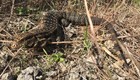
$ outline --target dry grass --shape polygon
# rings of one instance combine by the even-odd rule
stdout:
[[[133,4],[126,0],[119,0],[115,2],[114,0],[109,1],[109,0],[102,1],[96,0],[87,0],[87,6],[83,5],[86,4],[86,0],[68,0],[68,3],[62,0],[63,1],[59,3],[55,0],[50,1],[48,0],[39,0],[24,2],[16,2],[15,0],[9,1],[11,0],[7,0],[0,2],[0,12],[1,10],[0,17],[0,72],[0,77],[7,72],[12,72],[17,75],[24,69],[30,66],[39,66],[43,71],[45,77],[47,72],[56,71],[56,75],[51,79],[63,79],[65,78],[69,80],[72,79],[71,75],[79,74],[80,77],[76,77],[73,79],[87,78],[90,80],[94,79],[109,80],[116,80],[120,79],[125,80],[138,80],[140,77],[140,38],[139,39],[140,33],[140,22],[139,18],[140,13],[140,9]],[[114,33],[110,33],[108,29],[104,26],[100,25],[98,26],[94,26],[90,24],[90,29],[75,26],[75,27],[70,26],[70,30],[65,29],[65,33],[69,35],[67,41],[59,42],[52,42],[52,44],[65,44],[65,46],[56,48],[53,51],[54,54],[61,52],[63,53],[63,58],[66,59],[62,62],[53,62],[52,64],[48,64],[49,60],[45,58],[50,58],[48,54],[41,53],[32,51],[32,49],[26,49],[22,47],[15,51],[11,50],[10,46],[12,42],[13,38],[12,36],[19,33],[30,30],[36,25],[37,25],[39,20],[39,15],[38,17],[40,11],[48,11],[53,9],[57,10],[70,11],[74,11],[78,13],[83,13],[87,14],[90,21],[90,16],[97,16],[105,19],[114,25],[113,29],[114,29],[117,34],[112,40],[111,38]],[[12,57],[12,59],[8,60],[2,55],[8,55]],[[26,8],[25,10],[21,8],[21,5]],[[62,3],[64,5],[59,5]],[[46,50],[50,48],[48,47]],[[88,9],[87,7],[88,4]],[[86,12],[87,9],[87,13]]]

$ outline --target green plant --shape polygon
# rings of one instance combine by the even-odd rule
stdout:
[[[63,62],[64,61],[63,54],[59,52],[60,53],[52,54],[51,56],[52,60],[56,62]]]
[[[49,64],[52,64],[58,62],[64,62],[63,53],[60,52],[50,55],[49,56],[44,48],[43,50],[46,55],[45,57]]]
[[[140,0],[132,0],[134,5],[140,6]]]
[[[29,11],[30,10],[26,8],[28,7],[17,7],[16,11],[18,15],[26,15]]]
[[[88,34],[88,30],[87,29],[89,28],[86,28],[86,30],[84,34],[84,41],[83,41],[85,49],[87,50],[91,48],[92,46],[92,44],[89,39]]]

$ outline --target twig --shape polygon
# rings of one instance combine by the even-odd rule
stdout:
[[[12,2],[11,13],[10,18],[13,14],[14,7],[15,1],[16,0],[12,0]]]
[[[81,43],[83,41],[62,41],[60,42],[50,42],[50,44],[68,44],[77,43]]]
[[[12,3],[10,16],[9,20],[7,24],[9,24],[10,21],[13,14],[14,8],[15,0],[12,0]]]
[[[11,43],[15,41],[5,40],[0,40],[0,42]]]
[[[20,50],[19,48],[18,51],[16,53],[9,62],[2,72],[1,71],[0,77],[2,77],[2,76],[7,69],[11,62],[13,61]]]
[[[137,63],[137,62],[133,56],[132,54],[126,46],[125,49],[129,56],[132,61],[133,64],[139,77],[140,79],[140,69],[139,71],[140,65],[138,64]],[[138,69],[138,67],[139,67],[139,68]]]
[[[102,47],[102,48],[107,54],[113,58],[118,61],[121,61],[118,57],[114,56],[106,47]]]
[[[98,56],[97,56],[99,60],[99,52],[100,54],[101,52],[100,48],[97,42],[97,39],[95,35],[95,31],[93,25],[91,18],[89,14],[87,3],[87,2],[88,1],[84,0],[85,6],[86,11],[88,19],[90,26],[91,35],[90,35],[92,39],[92,41],[95,45],[97,49],[98,53],[97,54]],[[102,64],[99,64],[102,62],[99,63],[98,61],[97,63],[100,68],[102,67]]]

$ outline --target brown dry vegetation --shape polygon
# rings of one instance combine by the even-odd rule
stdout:
[[[138,6],[130,0],[87,0],[90,15],[95,16],[106,19],[108,21],[113,24],[113,27],[117,33],[117,37],[113,39],[110,39],[113,33],[110,33],[108,29],[103,26],[95,26],[94,30],[96,33],[95,38],[97,42],[93,42],[93,38],[89,35],[93,32],[83,26],[77,27],[79,26],[75,26],[69,25],[65,30],[65,34],[67,38],[63,43],[65,43],[62,47],[55,47],[54,49],[50,46],[43,50],[43,52],[37,52],[32,49],[29,49],[22,47],[15,51],[11,50],[10,46],[13,40],[13,35],[27,31],[31,29],[37,25],[39,21],[39,13],[43,11],[54,10],[66,11],[69,12],[86,13],[85,5],[84,0],[0,0],[0,79],[6,73],[11,73],[18,76],[21,72],[21,71],[30,66],[37,66],[41,68],[43,75],[42,73],[43,78],[41,80],[72,80],[124,80],[136,80],[140,79],[140,36],[140,10]],[[60,55],[59,59],[62,59],[62,61],[54,59],[53,54]],[[50,48],[52,50],[51,54],[44,53],[49,50]],[[49,75],[46,74],[52,72],[55,74]],[[54,42],[55,45],[62,42]]]

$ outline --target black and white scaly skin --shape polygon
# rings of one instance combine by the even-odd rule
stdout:
[[[50,35],[50,34],[55,32],[58,28],[59,27],[61,26],[59,25],[68,26],[69,23],[72,23],[74,25],[84,26],[89,25],[88,19],[86,14],[78,14],[74,12],[68,12],[52,11],[47,11],[49,12],[44,12],[43,15],[41,25],[43,25],[43,27],[38,29],[34,29],[24,33],[22,33],[17,36],[15,36],[15,43],[11,46],[14,48],[18,48],[20,45],[21,44],[29,38],[33,36],[45,34],[46,35]],[[109,27],[113,25],[105,20],[106,19],[95,17],[91,17],[93,25],[99,25],[105,22],[106,22],[106,26]]]

